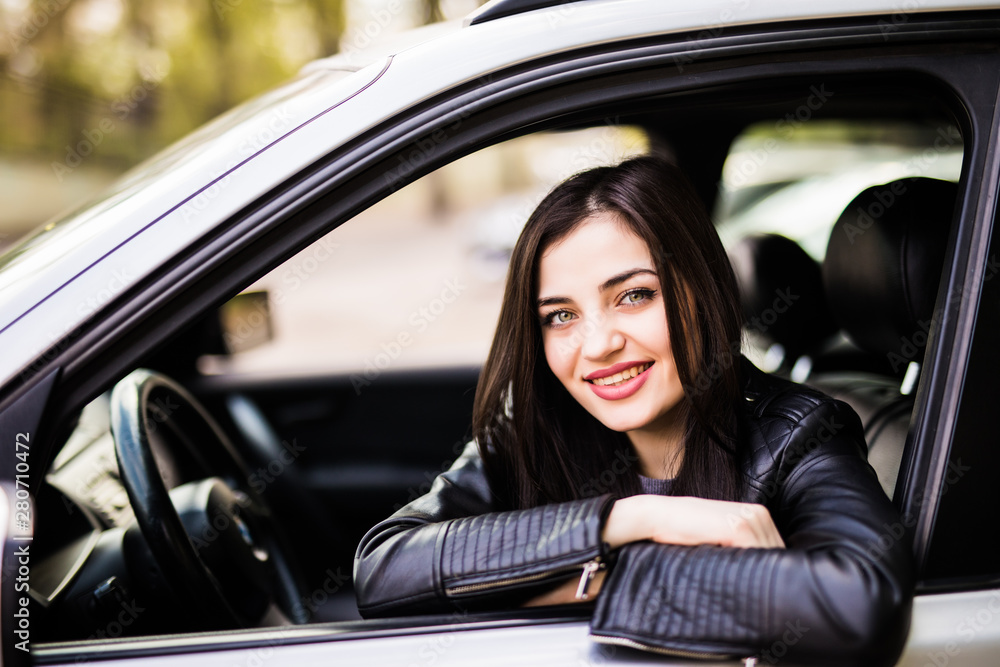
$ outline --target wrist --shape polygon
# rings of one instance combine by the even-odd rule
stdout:
[[[616,500],[613,505],[606,521],[602,538],[613,550],[631,542],[650,539],[646,518],[649,514],[643,508],[645,504],[645,496],[639,495]]]

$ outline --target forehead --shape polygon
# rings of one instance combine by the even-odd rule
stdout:
[[[648,246],[634,231],[615,214],[602,212],[589,217],[574,228],[568,235],[546,248],[542,255],[539,266],[539,290],[541,297],[555,291],[562,293],[599,285],[611,277],[636,268],[655,269]]]

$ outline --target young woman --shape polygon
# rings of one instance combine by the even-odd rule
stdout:
[[[866,460],[862,426],[850,407],[809,389],[764,375],[740,356],[741,317],[736,281],[715,229],[680,171],[661,160],[645,157],[579,174],[553,190],[531,216],[514,250],[496,335],[477,390],[472,443],[429,492],[372,529],[359,546],[354,570],[360,613],[372,616],[594,601],[591,631],[596,640],[685,655],[791,657],[800,662],[891,664],[900,652],[907,631],[912,584],[909,544],[894,537],[899,519]]]

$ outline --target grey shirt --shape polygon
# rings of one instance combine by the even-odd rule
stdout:
[[[666,479],[649,478],[640,474],[639,477],[643,493],[647,494],[664,495],[671,495],[674,478]]]

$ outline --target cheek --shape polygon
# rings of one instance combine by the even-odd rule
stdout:
[[[635,320],[631,333],[633,340],[650,352],[656,355],[672,361],[672,355],[670,345],[669,334],[665,314],[662,309],[650,309]]]
[[[565,384],[568,377],[574,373],[575,356],[571,346],[557,334],[550,333],[543,336],[543,344],[546,360],[552,372],[559,380]]]

